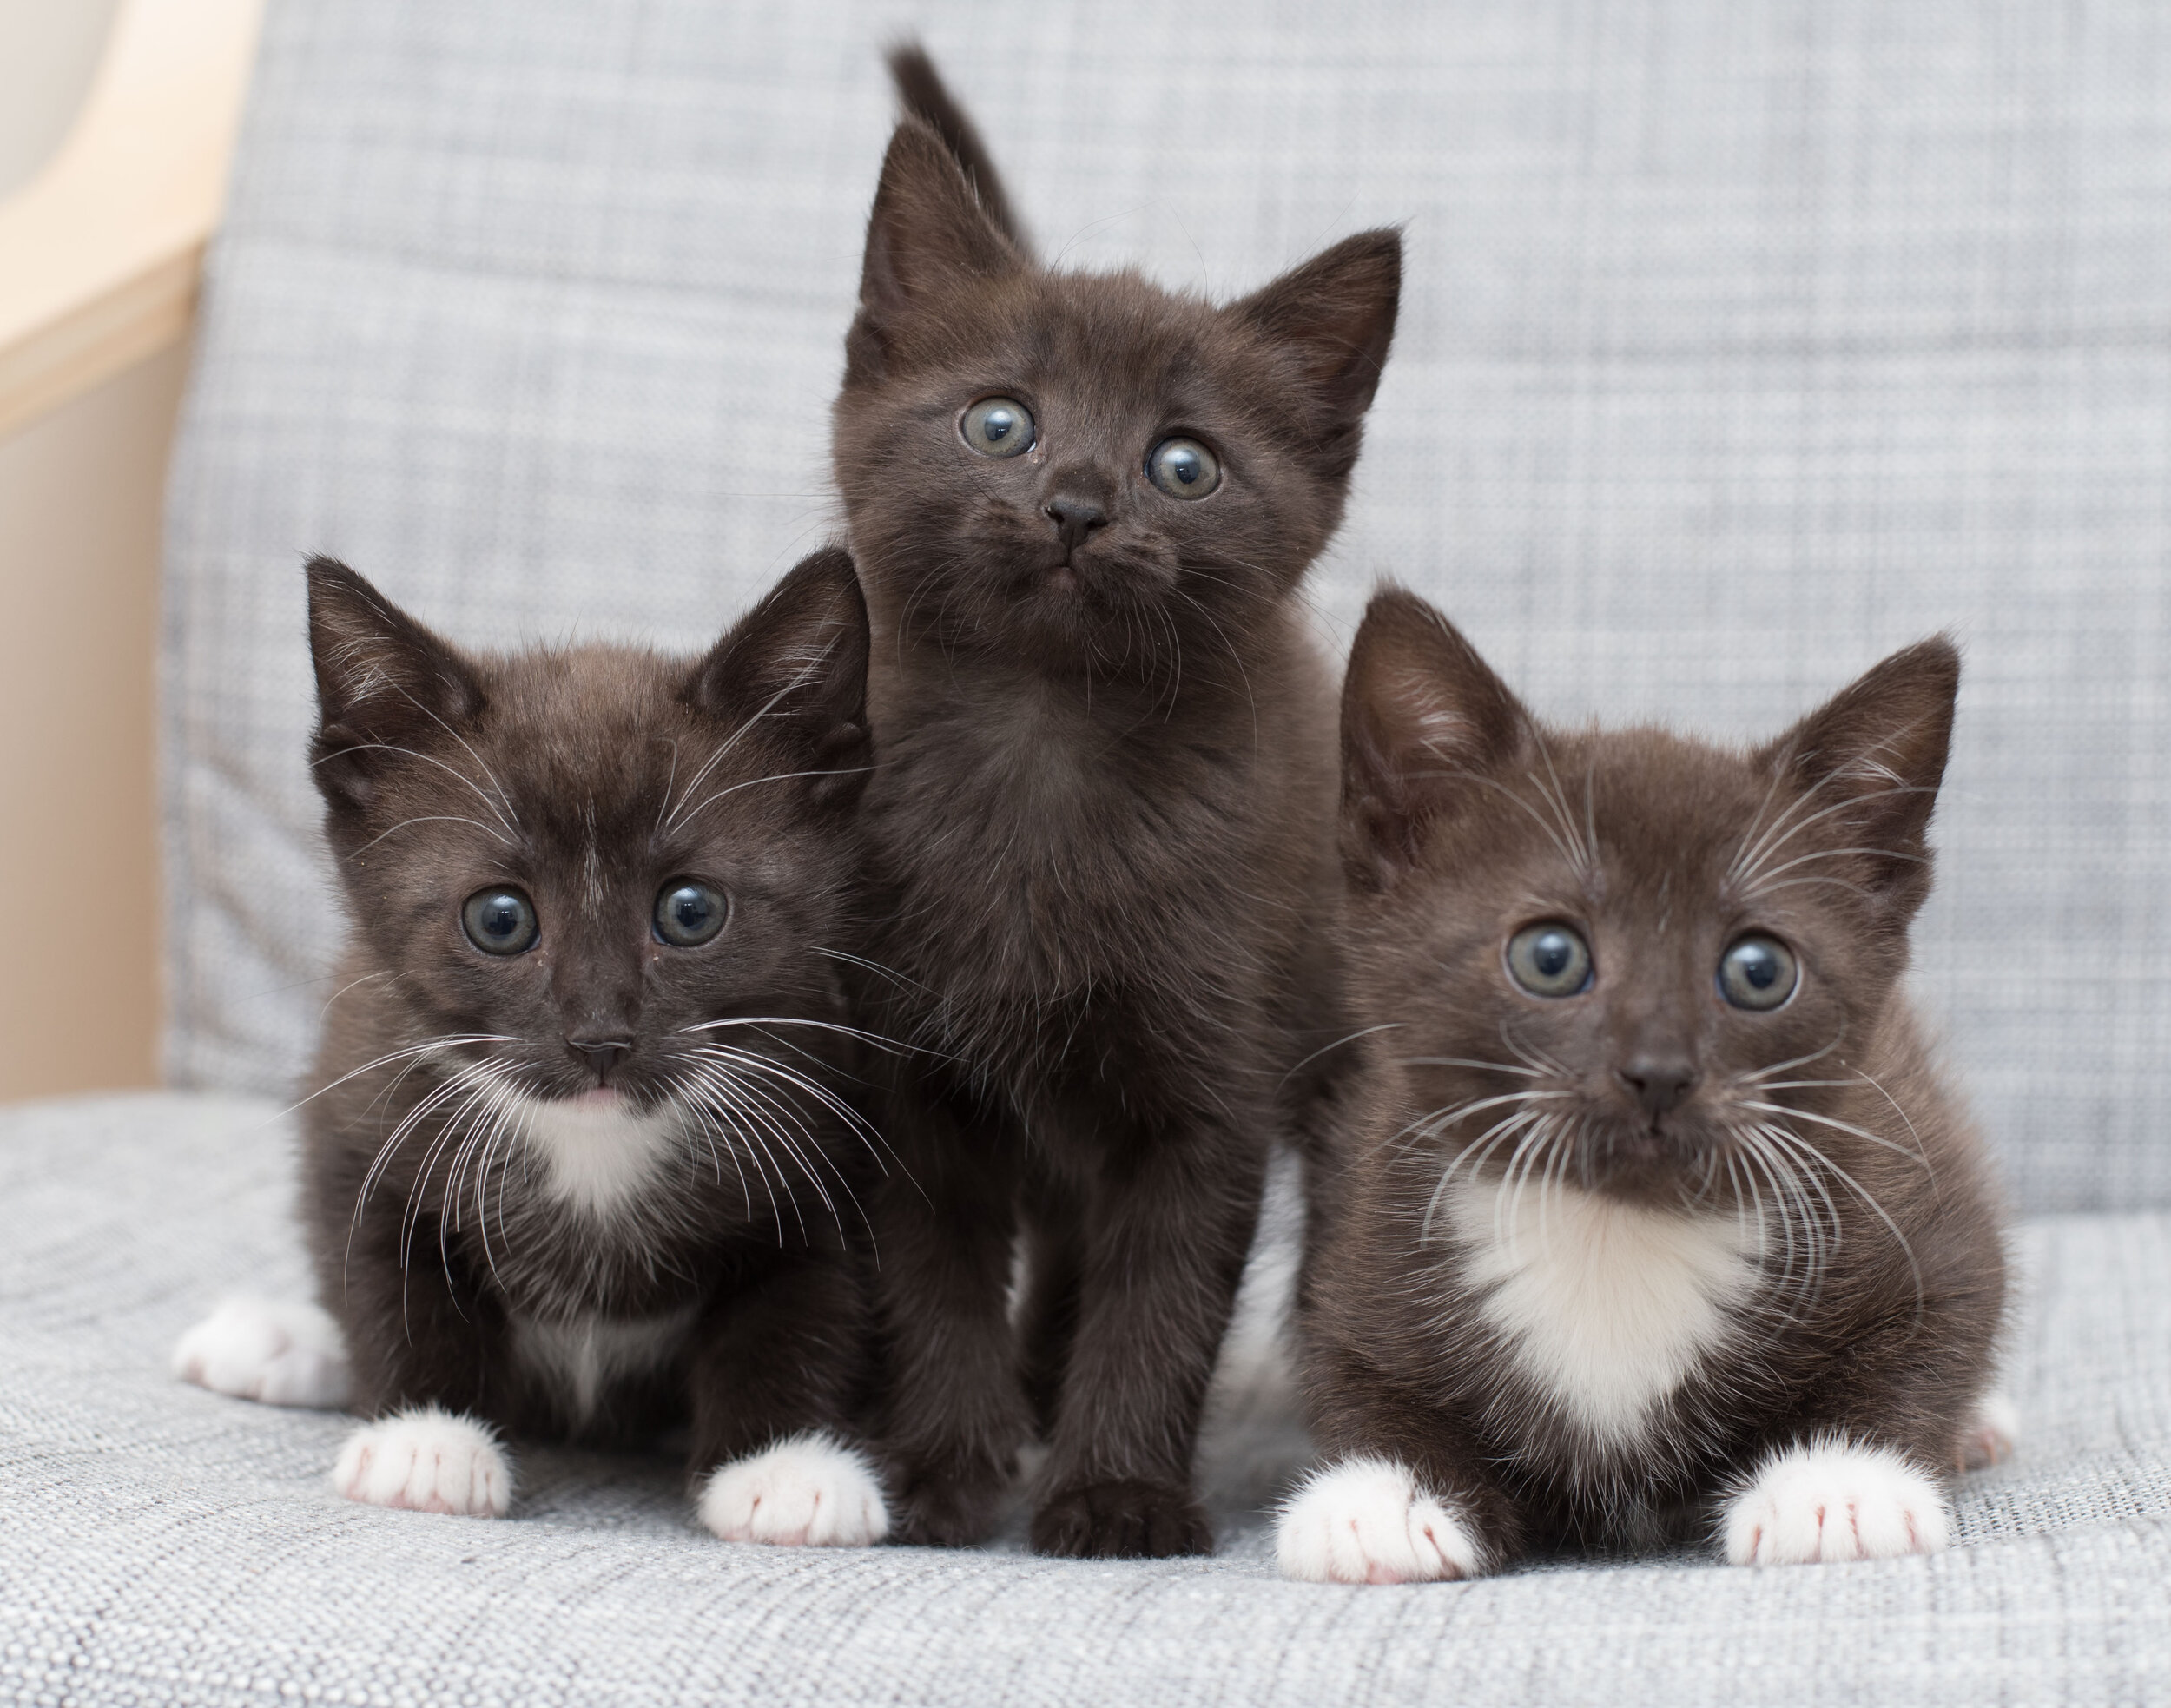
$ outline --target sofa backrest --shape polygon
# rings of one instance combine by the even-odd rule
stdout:
[[[1409,289],[1345,528],[1313,585],[1323,620],[1343,643],[1374,579],[1396,576],[1443,603],[1534,704],[1554,716],[1659,717],[1732,736],[1772,732],[1898,644],[1950,628],[1968,650],[1962,712],[1915,980],[2029,1210],[2171,1201],[2171,8],[2147,0],[2057,8],[2023,1],[1494,0],[1258,6],[1225,0],[978,1],[925,10],[924,39],[980,122],[1046,253],[1230,296],[1364,225],[1406,222]],[[835,522],[825,444],[868,203],[893,110],[878,51],[912,20],[894,6],[833,0],[280,0],[272,9],[227,228],[214,254],[170,503],[165,655],[174,1078],[268,1091],[293,1081],[326,1001],[336,922],[302,748],[312,711],[300,564],[316,550],[341,555],[436,624],[475,644],[604,632],[701,644]]]

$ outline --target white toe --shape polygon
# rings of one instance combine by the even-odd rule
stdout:
[[[2002,1391],[1986,1395],[1977,1408],[1974,1423],[1963,1435],[1958,1454],[1963,1469],[1973,1470],[2000,1463],[2010,1457],[2020,1434],[2020,1419],[2016,1407]]]
[[[432,1407],[412,1408],[362,1426],[348,1436],[333,1473],[335,1487],[347,1499],[374,1506],[461,1516],[502,1517],[508,1509],[513,1487],[512,1467],[493,1429],[480,1421]]]
[[[1938,1552],[1947,1545],[1950,1521],[1939,1486],[1897,1450],[1826,1440],[1793,1446],[1774,1453],[1726,1507],[1724,1543],[1726,1559],[1735,1565],[1770,1565],[1841,1561]]]
[[[889,1532],[889,1520],[881,1485],[866,1456],[822,1433],[808,1433],[727,1463],[710,1474],[700,1494],[697,1510],[702,1524],[725,1540],[788,1546],[861,1546],[880,1542]]]
[[[283,1407],[336,1409],[346,1402],[350,1383],[343,1339],[336,1322],[313,1304],[236,1297],[223,1301],[212,1314],[187,1330],[176,1343],[171,1362],[175,1376],[219,1393]]]
[[[1359,1456],[1314,1473],[1285,1502],[1277,1519],[1276,1539],[1278,1564],[1285,1576],[1307,1581],[1384,1584],[1431,1581],[1475,1576],[1482,1570],[1482,1554],[1473,1531],[1448,1504],[1422,1490],[1409,1469],[1392,1461]]]

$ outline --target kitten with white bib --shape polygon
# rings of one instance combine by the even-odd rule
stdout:
[[[321,711],[312,755],[350,925],[303,1115],[303,1210],[324,1309],[231,1300],[181,1340],[176,1372],[207,1387],[280,1404],[350,1405],[361,1417],[333,1471],[340,1494],[379,1506],[490,1518],[507,1512],[517,1482],[508,1438],[642,1441],[686,1430],[699,1520],[729,1540],[869,1545],[888,1532],[888,1500],[856,1430],[871,1375],[866,1240],[857,1206],[883,1164],[878,1138],[854,1104],[865,1041],[847,1014],[839,969],[855,939],[853,805],[865,774],[866,615],[848,557],[825,551],[799,565],[704,657],[678,658],[604,644],[472,656],[432,634],[346,567],[321,558],[309,566],[310,631]]]
[[[1987,1390],[2007,1289],[1998,1204],[1976,1134],[1940,1072],[1902,988],[1910,921],[1930,890],[1929,824],[1946,761],[1960,666],[1942,639],[1897,653],[1772,743],[1742,753],[1653,729],[1565,731],[1540,724],[1454,628],[1415,597],[1391,588],[1375,598],[1354,647],[1344,696],[1343,821],[1353,1008],[1375,1057],[1376,1098],[1322,1176],[1299,1310],[1306,1388],[1323,1463],[1278,1514],[1279,1564],[1299,1579],[1386,1583],[1473,1577],[1542,1552],[1706,1544],[1739,1565],[1853,1560],[1938,1550],[1950,1535],[1945,1484],[1960,1463],[1997,1455],[2010,1437],[2009,1413]]]

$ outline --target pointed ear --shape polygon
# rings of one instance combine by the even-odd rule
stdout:
[[[1519,751],[1530,721],[1521,703],[1455,627],[1422,599],[1391,585],[1375,594],[1356,638],[1345,681],[1342,716],[1343,781],[1341,839],[1345,867],[1353,883],[1380,893],[1391,889],[1419,859],[1429,828],[1455,810]]]
[[[795,566],[696,666],[681,696],[688,703],[736,729],[756,719],[795,752],[812,777],[812,795],[822,805],[848,805],[863,786],[872,752],[864,705],[869,642],[867,612],[851,558],[842,549],[831,547],[815,553]]]
[[[861,308],[848,339],[848,361],[856,375],[877,373],[889,346],[889,331],[919,308],[940,300],[967,280],[1001,278],[1025,267],[1026,260],[987,208],[951,150],[933,127],[909,116],[896,128],[886,155],[868,230],[860,295]]]
[[[950,93],[925,50],[916,40],[907,39],[894,46],[885,57],[905,113],[929,126],[944,142],[971,185],[989,220],[1022,255],[1031,247],[976,125]]]
[[[1356,453],[1356,429],[1373,399],[1389,350],[1396,320],[1402,271],[1402,241],[1399,231],[1384,228],[1346,239],[1226,310],[1295,355],[1299,371],[1321,405],[1323,445],[1336,473],[1346,473]]]
[[[363,577],[333,558],[317,557],[307,564],[309,632],[320,714],[312,750],[313,775],[328,805],[340,808],[366,806],[384,775],[401,762],[398,752],[472,720],[486,702],[476,667],[453,647],[400,610]]]
[[[1798,823],[1847,848],[1872,896],[1904,920],[1911,917],[1930,892],[1931,856],[1926,835],[1949,755],[1960,669],[1960,654],[1950,638],[1942,636],[1913,645],[1888,657],[1755,756],[1795,795],[1794,811],[1772,823]],[[1783,833],[1775,843],[1767,831],[1757,865],[1766,867],[1805,851]],[[1829,874],[1829,867],[1809,869],[1815,878]]]

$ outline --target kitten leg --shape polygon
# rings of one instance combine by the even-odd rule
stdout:
[[[512,1464],[492,1428],[479,1420],[431,1405],[406,1409],[361,1426],[345,1442],[332,1475],[335,1488],[348,1500],[379,1507],[459,1516],[496,1518],[505,1515],[513,1490]]]
[[[346,1405],[351,1380],[343,1338],[334,1319],[313,1303],[236,1296],[222,1301],[211,1315],[187,1329],[175,1345],[171,1367],[176,1378],[223,1394],[280,1407],[336,1409]]]
[[[876,1467],[855,1443],[848,1418],[866,1385],[868,1298],[860,1273],[840,1240],[828,1249],[776,1258],[769,1274],[751,1278],[716,1305],[699,1331],[691,1374],[697,1518],[725,1540],[796,1546],[868,1546],[885,1539],[892,1524]]]
[[[899,1541],[944,1546],[979,1543],[991,1534],[1030,1421],[1015,1365],[1014,1342],[1006,1310],[1015,1209],[1014,1138],[1009,1133],[966,1130],[909,1087],[890,1098],[885,1131],[901,1164],[875,1190],[869,1204],[879,1256],[876,1291],[885,1362],[882,1443]]]
[[[1116,1147],[1129,1164],[1125,1179],[1104,1184],[1091,1199],[1079,1322],[1030,1540],[1037,1552],[1061,1556],[1098,1558],[1162,1557],[1211,1551],[1211,1529],[1191,1488],[1191,1458],[1207,1382],[1230,1316],[1257,1216],[1264,1170],[1259,1147],[1237,1132],[1139,1133]]]
[[[1726,1501],[1723,1521],[1725,1557],[1735,1566],[1842,1561],[1939,1552],[1947,1545],[1950,1523],[1942,1490],[1908,1455],[1895,1448],[1856,1443],[1838,1436],[1821,1436],[1772,1450],[1754,1474]]]
[[[1475,1533],[1453,1507],[1420,1486],[1412,1470],[1396,1461],[1354,1456],[1312,1473],[1280,1507],[1276,1527],[1277,1558],[1283,1576],[1307,1581],[1393,1584],[1468,1578],[1481,1573],[1485,1558]]]

